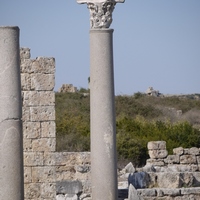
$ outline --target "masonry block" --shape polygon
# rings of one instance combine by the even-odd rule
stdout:
[[[40,124],[40,122],[24,122],[23,125],[23,132],[24,138],[30,138],[34,139],[35,138],[39,138],[40,136],[41,129]]]
[[[31,183],[32,181],[32,168],[30,167],[24,167],[24,183]]]
[[[55,172],[55,168],[45,166],[41,166],[39,167],[32,167],[32,178],[33,182],[38,183],[48,183],[55,182],[56,175]]]
[[[193,147],[189,149],[189,154],[192,155],[199,155],[200,151],[199,152],[199,148],[195,147]]]
[[[24,166],[43,166],[44,162],[44,154],[41,152],[24,152]]]
[[[24,152],[28,152],[33,151],[32,148],[32,139],[30,139],[24,138],[23,141],[23,146]]]
[[[181,147],[177,147],[179,148],[174,148],[173,150],[173,154],[176,155],[182,155],[184,153],[184,149]]]
[[[168,154],[168,151],[166,150],[149,150],[149,155],[151,159],[159,159],[166,158]]]
[[[42,183],[41,186],[41,197],[45,199],[49,199],[54,200],[56,199],[56,183]]]
[[[180,156],[180,163],[183,164],[197,164],[197,161],[196,156],[192,155],[184,155]]]
[[[22,107],[22,120],[23,122],[28,121],[30,121],[30,108],[28,107]]]
[[[47,137],[52,138],[50,137],[55,138],[56,136],[56,126],[55,121],[50,121],[46,122],[41,122],[41,137]]]
[[[22,58],[20,67],[21,73],[32,74],[30,73],[35,73],[33,69],[32,70],[32,66],[33,60],[31,59],[25,59],[23,60]]]
[[[58,153],[54,152],[44,152],[44,165],[47,166],[53,166],[51,165],[55,166],[56,164],[56,154]]]
[[[33,69],[35,73],[50,74],[55,74],[55,59],[52,57],[49,58],[45,57],[38,57],[33,61],[32,65],[32,69]]]
[[[38,106],[36,107],[30,107],[30,119],[32,122],[41,121],[54,121],[55,119],[55,107],[53,106]]]
[[[54,152],[56,147],[56,139],[54,138],[39,138],[41,139],[36,139],[32,140],[32,147],[33,151],[38,151],[43,152],[47,151],[48,152]]]
[[[55,83],[55,78],[54,74],[31,74],[31,90],[44,91],[52,91],[54,89]]]
[[[55,104],[55,96],[54,91],[24,91],[23,94],[23,105],[26,106],[30,107],[31,106],[54,106]]]
[[[41,184],[39,183],[25,183],[24,185],[25,195],[25,199],[39,199],[41,194]]]
[[[26,59],[30,59],[31,54],[30,53],[30,48],[20,48],[20,59],[22,60]]]
[[[151,141],[149,142],[148,142],[147,146],[149,150],[166,150],[166,142],[164,141]]]
[[[165,163],[170,164],[176,164],[180,163],[180,156],[178,155],[168,155],[166,159],[164,161]]]
[[[31,89],[31,78],[30,74],[26,73],[21,73],[21,87],[23,91],[27,91]]]

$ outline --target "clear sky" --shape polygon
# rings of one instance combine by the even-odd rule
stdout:
[[[132,94],[136,92],[145,92],[149,86],[165,94],[183,94],[200,93],[200,0],[126,0],[125,3],[116,5],[113,15],[113,22],[111,26],[114,30],[114,59],[115,81],[115,94]],[[56,61],[56,82],[55,91],[63,84],[73,84],[74,86],[88,88],[89,66],[89,11],[86,5],[80,5],[74,0],[0,0],[0,26],[10,25],[16,25],[20,27],[20,43],[21,47],[29,47],[31,50],[31,57],[34,58],[40,56],[51,57],[55,57]]]

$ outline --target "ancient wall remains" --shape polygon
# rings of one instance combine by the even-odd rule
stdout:
[[[20,54],[21,58],[21,81],[23,109],[23,132],[24,158],[25,200],[56,200],[54,199],[65,200],[73,199],[80,200],[91,200],[91,173],[90,152],[85,152],[76,153],[70,152],[56,152],[55,108],[55,95],[53,90],[55,82],[55,62],[54,58],[39,57],[35,59],[30,59],[30,49],[26,48],[21,48]],[[143,168],[135,169],[130,164],[118,173],[119,189],[119,194],[128,191],[128,177],[134,177],[138,173],[145,171],[147,179],[143,180],[147,186],[152,188],[137,188],[137,193],[145,199],[151,200],[162,199],[173,199],[177,200],[186,199],[200,199],[200,149],[195,147],[188,149],[184,149],[180,147],[175,149],[173,155],[168,155],[165,141],[153,142],[148,144],[150,159],[147,160],[147,164]],[[118,198],[121,200],[126,198]]]
[[[20,52],[21,60],[21,86],[22,90],[23,114],[22,118],[23,122],[23,134],[24,156],[24,166],[25,196],[25,200],[34,200],[39,199],[52,200],[56,198],[56,182],[55,184],[56,177],[54,160],[50,159],[55,150],[56,146],[55,127],[55,95],[53,90],[55,82],[55,62],[54,58],[39,57],[35,59],[30,59],[30,49],[26,48],[21,48]]]

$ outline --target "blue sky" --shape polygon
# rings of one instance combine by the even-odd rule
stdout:
[[[136,92],[145,92],[150,85],[164,94],[183,94],[200,93],[200,0],[126,0],[125,3],[116,5],[113,15],[113,22],[111,26],[114,30],[114,60],[115,82],[115,94],[132,94]],[[78,5],[75,0],[0,0],[0,26],[10,25],[8,26],[16,25],[20,27],[20,43],[21,47],[29,47],[31,50],[31,57],[34,58],[40,56],[55,57],[56,61],[56,82],[55,91],[65,83],[70,83],[78,87],[88,88],[89,66],[89,11],[86,5]]]

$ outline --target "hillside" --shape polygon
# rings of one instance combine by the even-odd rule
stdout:
[[[136,166],[143,165],[147,157],[148,157],[146,145],[149,140],[165,140],[168,145],[168,151],[171,152],[174,147],[182,146],[183,147],[191,147],[193,146],[200,147],[200,105],[199,94],[191,95],[177,96],[159,97],[147,96],[141,93],[136,93],[131,96],[115,96],[116,113],[117,143],[118,157],[120,162],[125,162],[132,161]],[[89,151],[90,147],[90,129],[89,125],[90,119],[90,113],[89,96],[79,92],[77,93],[56,93],[56,111],[57,151]]]

